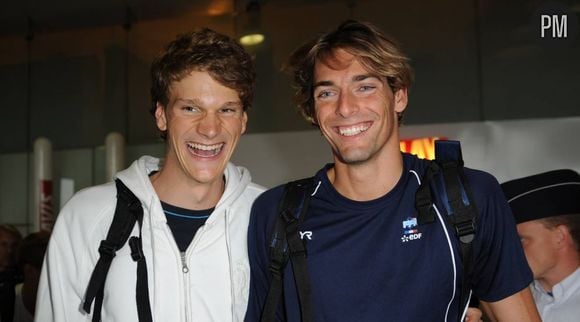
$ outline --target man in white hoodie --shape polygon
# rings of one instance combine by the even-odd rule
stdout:
[[[55,225],[44,264],[38,293],[36,321],[97,321],[100,315],[101,321],[242,321],[248,298],[249,270],[246,239],[250,208],[253,201],[264,189],[252,183],[248,170],[228,163],[240,137],[246,129],[247,116],[246,111],[253,99],[255,72],[252,58],[232,39],[208,29],[178,36],[152,64],[152,113],[166,143],[166,151],[163,164],[156,158],[144,156],[116,175],[138,199],[143,212],[142,222],[134,225],[131,233],[142,245],[142,251],[136,251],[127,243],[117,251],[106,277],[104,287],[97,292],[102,294],[102,307],[99,309],[99,296],[88,296],[87,286],[99,257],[108,252],[100,241],[105,240],[117,206],[117,190],[114,183],[88,188],[77,193],[62,210]],[[138,275],[142,273],[135,260],[141,259],[144,254],[146,266],[146,287],[136,291]]]

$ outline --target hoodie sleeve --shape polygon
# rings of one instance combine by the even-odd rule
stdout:
[[[72,261],[75,256],[70,256],[74,253],[72,249],[72,242],[67,228],[62,219],[66,215],[61,212],[54,228],[50,242],[45,256],[38,289],[35,322],[64,321],[82,321],[86,319],[79,311],[82,297],[78,289],[70,279],[78,274],[76,267]]]
[[[38,288],[35,319],[36,322],[74,322],[91,321],[91,315],[85,313],[82,309],[82,304],[86,287],[98,255],[98,242],[100,226],[97,224],[104,209],[95,213],[94,208],[98,209],[93,198],[93,204],[87,194],[80,193],[73,197],[61,211],[54,226],[44,260]],[[90,210],[88,205],[94,206]]]
[[[281,197],[283,187],[277,187],[262,194],[253,204],[248,232],[248,250],[251,274],[249,299],[247,312],[245,318],[245,322],[259,322],[271,281],[271,276],[268,270],[269,264],[268,243],[277,214],[278,203]],[[279,308],[276,320],[280,321],[283,320],[281,311]],[[282,303],[282,296],[280,301]]]

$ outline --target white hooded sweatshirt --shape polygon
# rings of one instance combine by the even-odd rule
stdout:
[[[247,255],[247,230],[252,202],[265,189],[252,183],[249,172],[244,168],[228,164],[225,170],[226,187],[223,194],[205,225],[200,228],[182,258],[156,194],[148,176],[152,172],[159,169],[159,160],[145,155],[117,175],[141,202],[144,213],[142,232],[143,247],[148,273],[148,287],[153,321],[166,322],[215,322],[243,321],[249,293],[249,265]],[[91,321],[92,315],[84,313],[82,305],[89,280],[99,256],[98,250],[101,240],[105,239],[114,214],[116,203],[116,188],[113,182],[79,191],[63,208],[57,219],[44,262],[38,292],[35,321],[74,322]],[[125,322],[138,321],[135,292],[137,271],[137,265],[130,256],[130,248],[127,244],[117,252],[107,275],[102,310],[102,321],[113,322]],[[139,236],[137,223],[131,236]]]

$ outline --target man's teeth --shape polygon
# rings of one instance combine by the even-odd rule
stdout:
[[[221,148],[223,145],[223,143],[211,145],[206,145],[195,143],[188,143],[188,145],[190,148],[203,150],[212,150],[221,149]]]
[[[224,144],[222,143],[211,145],[207,145],[196,143],[187,143],[188,148],[192,150],[196,155],[205,156],[213,156],[218,154],[221,150]]]
[[[349,127],[347,128],[339,127],[339,131],[340,135],[347,136],[353,136],[365,131],[370,127],[367,125],[360,125],[358,126]]]

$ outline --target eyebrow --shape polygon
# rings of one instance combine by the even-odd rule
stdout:
[[[356,75],[351,78],[352,83],[353,82],[358,82],[371,78],[376,78],[374,79],[381,80],[378,76],[370,74],[363,74],[361,75]],[[335,85],[335,83],[331,81],[324,80],[322,81],[316,82],[313,86],[314,89],[318,87],[325,86],[331,86]]]
[[[188,104],[196,105],[202,107],[203,105],[204,104],[197,99],[189,99],[179,98],[175,101],[178,102],[182,102]],[[242,102],[238,100],[239,101],[228,101],[222,104],[221,107],[226,106],[230,107],[234,106],[241,107],[243,106]]]
[[[181,102],[189,104],[197,105],[201,105],[199,101],[196,99],[189,99],[179,98],[175,101],[177,102]]]
[[[380,80],[380,78],[378,76],[370,74],[365,74],[363,75],[358,75],[353,77],[352,80],[355,82],[362,81],[369,78],[374,78],[378,80]]]
[[[243,107],[243,103],[240,101],[227,101],[229,102],[225,102],[222,106],[235,107]]]

